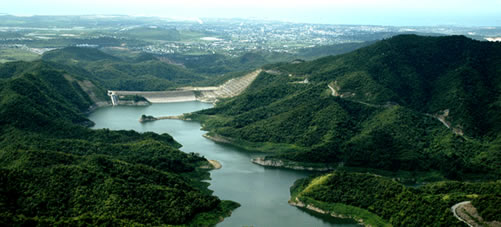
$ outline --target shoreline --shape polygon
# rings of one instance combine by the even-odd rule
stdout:
[[[320,172],[324,172],[331,171],[336,169],[336,167],[332,167],[328,166],[324,167],[316,167],[304,165],[300,165],[302,164],[298,162],[289,161],[285,161],[280,159],[266,159],[266,157],[256,157],[258,158],[251,159],[251,162],[262,166],[271,167],[290,169],[297,170],[316,171]]]
[[[328,215],[334,217],[334,218],[349,219],[353,220],[362,225],[366,227],[371,227],[373,226],[367,223],[361,218],[353,216],[342,214],[337,213],[335,212],[331,212],[315,206],[312,204],[307,204],[301,201],[296,197],[294,201],[289,200],[288,203],[289,205],[310,210],[311,211],[325,215]]]
[[[259,157],[249,160],[253,163],[261,166],[278,168],[298,170],[307,171],[324,172],[331,171],[337,169],[337,166],[330,166],[326,165],[321,167],[317,167],[306,164],[308,163],[303,163],[291,161],[286,161],[279,159],[266,159],[266,157]],[[218,135],[209,135],[210,132],[201,135],[204,137],[217,143],[221,143],[226,144],[240,148],[249,151],[263,153],[268,153],[263,151],[255,150],[250,150],[237,144],[233,143],[232,138],[225,137]]]
[[[216,136],[212,136],[207,133],[206,133],[202,135],[205,139],[206,138],[215,142],[228,144],[232,144],[230,140],[230,139],[217,135]]]
[[[217,170],[222,168],[222,164],[219,161],[215,160],[211,160],[207,159],[208,163],[209,164],[205,165],[199,166],[199,168],[204,169],[206,171]]]
[[[222,167],[222,165],[219,161],[215,160],[208,160],[208,162],[212,165],[214,169],[221,169]]]

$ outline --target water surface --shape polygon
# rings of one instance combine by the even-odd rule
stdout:
[[[184,102],[182,103],[154,104],[150,106],[125,106],[105,107],[98,109],[88,117],[97,124],[93,128],[101,128],[133,130],[141,132],[151,131],[159,133],[169,133],[177,141],[183,145],[182,151],[200,153],[208,159],[218,160],[222,165],[222,169],[211,171],[210,189],[214,191],[215,195],[224,200],[232,200],[240,203],[241,207],[235,210],[232,215],[217,226],[278,226],[357,226],[353,221],[349,220],[332,218],[319,215],[290,206],[287,202],[290,196],[289,188],[295,180],[308,176],[312,172],[298,171],[264,167],[251,163],[250,159],[260,154],[243,151],[231,146],[218,144],[201,136],[206,132],[200,130],[200,124],[195,122],[176,120],[161,120],[142,124],[137,121],[142,114],[157,116],[165,116],[176,115],[212,107],[211,104],[196,102]]]

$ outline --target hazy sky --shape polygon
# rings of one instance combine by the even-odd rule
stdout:
[[[94,14],[119,14],[156,16],[180,18],[205,18],[209,17],[226,18],[253,18],[279,20],[298,22],[340,24],[366,24],[389,25],[478,25],[501,26],[501,0],[378,0],[256,0],[249,1],[229,0],[179,0],[175,1],[165,0],[15,0],[0,0],[0,13],[19,15],[71,15]]]

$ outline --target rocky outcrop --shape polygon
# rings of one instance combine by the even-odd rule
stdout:
[[[222,168],[222,167],[221,163],[216,160],[208,160],[208,162],[212,165],[214,169],[218,169]]]
[[[289,161],[285,161],[278,159],[271,159],[264,157],[260,157],[252,159],[251,158],[251,163],[252,162],[259,165],[273,167],[285,168],[297,170],[318,171],[328,171],[333,170],[336,168],[334,167],[327,166],[323,167],[305,166],[300,163],[296,162]]]
[[[158,119],[152,116],[144,115],[142,115],[139,120],[140,123],[148,122],[158,120]]]
[[[205,134],[202,135],[202,136],[215,142],[230,144],[231,144],[231,140],[227,138],[217,135],[212,136],[207,133]]]
[[[208,165],[204,165],[199,168],[213,170],[222,168],[222,167],[221,163],[216,160],[206,160],[208,161]]]
[[[332,217],[346,219],[352,219],[356,221],[360,224],[367,227],[373,227],[365,222],[364,224],[364,220],[356,217],[354,216],[348,215],[338,214],[334,212],[330,212],[326,210],[324,210],[311,204],[307,204],[301,201],[296,197],[294,201],[290,201],[288,202],[290,205],[303,208],[319,213],[332,216]]]
[[[188,118],[185,118],[184,115],[171,116],[157,117],[152,116],[142,115],[140,119],[139,118],[139,122],[143,123],[146,122],[154,121],[159,120],[169,119],[186,120],[188,121],[192,119]]]

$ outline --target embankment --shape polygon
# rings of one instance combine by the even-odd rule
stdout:
[[[160,103],[183,102],[193,101],[214,102],[221,98],[229,98],[238,95],[246,89],[256,78],[262,70],[260,69],[240,77],[234,78],[227,81],[222,85],[215,87],[183,87],[176,90],[166,91],[108,91],[108,96],[110,96],[113,105],[122,105],[121,100],[127,97],[142,97],[150,103]]]

